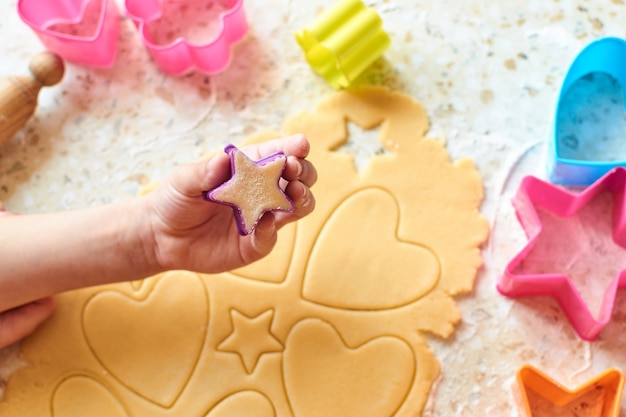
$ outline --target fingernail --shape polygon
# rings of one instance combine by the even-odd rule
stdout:
[[[301,161],[297,160],[297,178],[301,178],[300,177],[303,171],[303,163],[302,165]]]
[[[311,199],[309,196],[309,192],[308,187],[307,187],[303,184],[302,183],[303,192],[302,190],[302,195],[301,197],[303,201],[302,207],[306,207],[311,203]]]

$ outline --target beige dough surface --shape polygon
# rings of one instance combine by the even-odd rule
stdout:
[[[0,416],[158,416],[358,417],[420,416],[440,368],[423,335],[426,331],[447,338],[461,317],[451,296],[471,291],[481,261],[480,246],[488,237],[488,224],[478,210],[483,196],[481,179],[471,160],[451,161],[443,143],[425,137],[429,122],[422,106],[408,96],[378,88],[333,94],[313,111],[296,115],[285,122],[281,135],[303,132],[312,143],[310,158],[318,168],[319,179],[313,190],[318,201],[313,215],[280,231],[278,247],[268,258],[242,269],[214,276],[175,271],[136,282],[89,288],[61,295],[57,314],[23,343],[23,358],[30,364],[12,375],[0,406]],[[362,173],[356,169],[352,157],[341,148],[348,139],[347,121],[367,130],[380,126],[380,141],[385,151],[370,160]],[[267,131],[250,140],[259,141],[280,135]]]

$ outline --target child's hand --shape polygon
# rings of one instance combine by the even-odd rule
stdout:
[[[310,213],[316,202],[309,188],[315,183],[317,176],[314,166],[305,159],[309,151],[308,141],[302,134],[241,148],[251,159],[256,160],[281,150],[288,158],[283,175],[286,186],[285,191],[296,207],[292,213],[280,212],[267,212],[250,235],[242,236],[238,233],[231,207],[206,201],[202,197],[202,192],[215,188],[228,179],[230,174],[230,158],[224,153],[219,154],[209,160],[185,166],[177,170],[171,178],[146,197],[149,208],[152,228],[146,247],[149,252],[153,251],[157,269],[165,270],[176,269],[186,269],[200,272],[213,273],[225,271],[239,267],[259,259],[268,254],[276,243],[276,233],[281,227]]]
[[[50,317],[55,308],[56,304],[52,297],[43,299],[26,304],[7,311],[0,311],[0,349],[18,341],[32,332],[45,320]]]

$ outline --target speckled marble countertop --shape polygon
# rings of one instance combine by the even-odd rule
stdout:
[[[238,143],[256,131],[278,128],[285,117],[309,108],[334,91],[310,70],[292,36],[331,1],[246,0],[246,8],[251,27],[249,37],[237,47],[229,70],[216,76],[197,74],[176,78],[163,75],[151,61],[129,20],[122,20],[121,42],[116,65],[111,69],[89,69],[69,64],[62,85],[42,91],[37,115],[0,152],[0,199],[12,211],[29,213],[92,206],[134,196],[149,180],[160,180],[176,166],[198,158],[229,143]],[[486,197],[482,210],[494,225],[498,216],[509,216],[510,224],[515,223],[505,200],[508,181],[522,171],[545,176],[540,148],[550,135],[557,92],[572,59],[584,45],[601,36],[626,36],[623,18],[626,8],[623,0],[511,0],[498,2],[481,0],[367,0],[380,14],[393,41],[383,60],[366,74],[365,80],[407,93],[424,104],[433,125],[429,136],[445,140],[454,159],[464,156],[474,159],[485,181]],[[505,263],[524,240],[513,226],[495,228],[491,242],[484,248],[485,266],[480,272],[474,293],[457,298],[464,318],[450,339],[427,338],[443,367],[427,416],[522,416],[514,373],[524,362],[547,368],[552,377],[569,386],[580,384],[610,366],[626,369],[626,306],[618,301],[613,320],[598,340],[589,344],[578,339],[553,300],[543,300],[538,308],[530,302],[505,299],[496,292],[495,282]],[[0,3],[0,76],[24,73],[29,58],[43,47],[15,13],[15,0]],[[8,370],[15,348],[0,353],[0,380]],[[526,169],[514,164],[524,154]]]

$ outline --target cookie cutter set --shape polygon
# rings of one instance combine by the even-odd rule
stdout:
[[[566,95],[577,81],[591,74],[604,73],[614,78],[622,87],[626,89],[626,66],[622,63],[626,53],[626,41],[620,38],[608,37],[591,42],[576,56],[567,73],[558,96],[554,126],[549,146],[548,165],[549,182],[530,176],[523,178],[512,201],[517,217],[527,236],[527,243],[507,264],[497,283],[498,292],[509,297],[549,296],[555,298],[580,339],[594,341],[611,319],[618,289],[626,286],[626,264],[605,288],[599,313],[596,319],[567,273],[523,273],[516,270],[533,249],[543,230],[537,211],[537,206],[561,217],[572,216],[602,192],[609,192],[613,195],[612,226],[612,240],[626,250],[626,159],[617,161],[565,158],[560,151],[558,139],[560,128],[558,115]],[[518,371],[517,380],[522,392],[522,401],[528,416],[534,416],[529,395],[530,390],[552,404],[562,408],[598,388],[603,390],[601,417],[615,417],[619,415],[624,383],[624,374],[616,369],[610,369],[571,391],[531,366],[526,364]],[[571,192],[562,186],[584,186],[581,192]]]
[[[296,33],[295,37],[311,67],[335,88],[345,88],[352,84],[390,45],[390,39],[383,29],[381,19],[375,11],[365,6],[361,0],[340,0],[320,15],[309,25]],[[114,0],[55,0],[43,2],[39,0],[18,0],[17,9],[20,17],[36,34],[47,49],[64,59],[82,65],[97,67],[110,67],[115,63],[119,34],[119,12]],[[219,33],[207,43],[195,44],[181,37],[164,44],[157,43],[148,26],[163,17],[163,0],[124,0],[125,14],[134,22],[142,42],[160,69],[168,75],[182,75],[196,69],[207,74],[220,73],[230,64],[232,47],[248,33],[248,25],[243,6],[243,0],[224,0],[227,9],[219,14]],[[72,33],[72,29],[81,27],[90,33]],[[58,25],[65,26],[65,30],[59,30]]]
[[[19,0],[17,6],[19,16],[34,31],[46,48],[68,61],[83,65],[97,67],[110,67],[115,63],[119,34],[119,20],[120,14],[114,0],[56,0],[43,2],[39,0]],[[181,75],[195,69],[210,74],[221,72],[230,64],[232,46],[243,38],[249,30],[243,6],[243,0],[225,0],[227,9],[219,14],[219,32],[211,41],[201,44],[194,44],[183,38],[178,38],[171,42],[161,45],[155,43],[152,35],[147,28],[149,24],[161,18],[163,10],[161,0],[125,0],[126,15],[134,22],[143,43],[161,70],[168,75]],[[62,25],[76,28],[80,26],[91,25],[91,34],[81,34],[56,30],[55,25]]]

